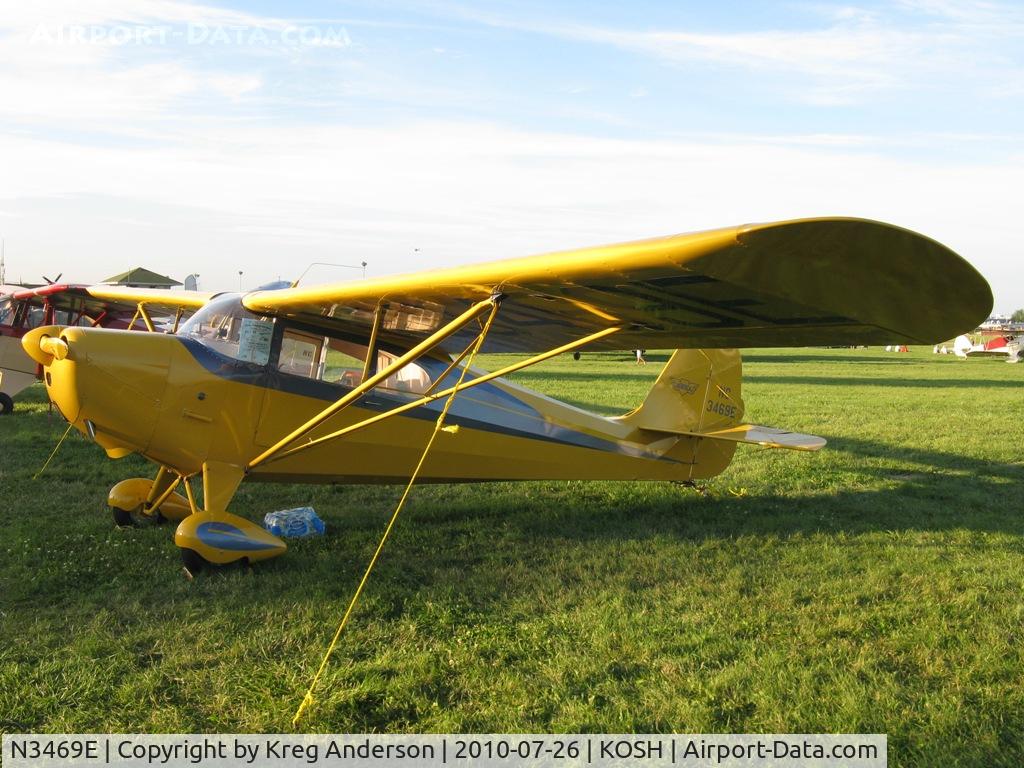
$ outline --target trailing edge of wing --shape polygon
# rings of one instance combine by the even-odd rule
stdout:
[[[245,296],[244,305],[255,312],[288,316],[311,325],[368,326],[378,305],[384,310],[383,337],[422,337],[465,310],[469,303],[499,291],[505,298],[489,335],[489,350],[531,352],[546,350],[615,324],[623,329],[590,348],[719,348],[829,344],[930,343],[946,340],[979,324],[990,312],[993,296],[984,278],[956,253],[926,237],[892,225],[858,219],[828,218],[744,226],[328,286],[254,292]]]

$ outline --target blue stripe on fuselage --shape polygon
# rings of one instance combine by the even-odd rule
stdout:
[[[489,382],[474,387],[455,399],[447,417],[448,423],[477,430],[533,439],[652,459],[674,461],[631,445],[595,437],[546,420],[538,411]],[[271,367],[236,360],[220,353],[193,339],[177,337],[199,364],[216,376],[232,381],[330,402],[336,401],[353,388],[296,375],[283,373]],[[358,407],[381,414],[421,396],[413,394],[405,395],[377,388],[362,396],[357,402]],[[434,421],[444,404],[442,399],[406,412],[403,416]],[[442,361],[426,358],[416,361],[433,376],[440,375],[448,365]],[[439,389],[454,385],[461,370],[456,369],[446,377]],[[475,378],[471,371],[466,376],[466,382]]]

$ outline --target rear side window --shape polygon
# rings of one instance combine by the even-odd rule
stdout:
[[[308,378],[320,378],[321,368],[321,360],[324,344],[324,337],[320,335],[315,335],[287,329],[283,335],[278,364],[278,369],[283,372]]]

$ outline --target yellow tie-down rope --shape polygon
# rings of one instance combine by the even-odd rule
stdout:
[[[37,480],[42,474],[50,463],[59,450],[64,441],[74,426],[70,421],[67,428],[51,453],[37,473],[33,476],[32,480]]]
[[[305,695],[292,720],[293,727],[297,727],[299,722],[313,702],[313,692],[316,687],[360,597],[371,573],[379,557],[438,434],[442,430],[446,416],[490,328],[498,308],[498,304],[495,300],[488,318],[474,344],[469,359],[463,369],[435,424],[434,429],[395,509],[385,529],[378,545],[331,641],[319,667],[311,682]]]

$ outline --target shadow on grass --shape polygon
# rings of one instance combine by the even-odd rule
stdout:
[[[481,484],[471,489],[440,486],[416,489],[378,575],[413,593],[430,590],[457,571],[467,575],[486,566],[489,557],[501,548],[523,546],[538,565],[556,563],[560,547],[571,541],[639,541],[668,538],[697,543],[749,536],[788,537],[824,534],[914,531],[946,532],[959,530],[1024,536],[1024,465],[992,462],[939,451],[898,448],[869,439],[830,438],[830,449],[866,459],[858,473],[876,478],[871,489],[853,487],[819,495],[771,495],[733,496],[719,487],[706,497],[688,488],[657,484],[632,484],[638,495],[608,491],[609,484],[584,482]],[[346,535],[356,547],[337,551],[347,567],[347,579],[353,578],[382,530],[395,492],[379,496],[379,509],[346,518]],[[283,558],[258,567],[299,573],[304,566],[299,558]],[[481,552],[480,537],[500,529],[503,542]],[[500,593],[514,587],[501,584]]]
[[[820,534],[920,531],[939,532],[958,530],[1024,536],[1024,519],[1018,512],[1024,499],[1024,465],[991,462],[935,450],[896,448],[870,439],[834,438],[830,448],[874,462],[861,470],[882,480],[884,487],[865,490],[852,488],[818,496],[699,497],[691,491],[644,493],[640,483],[635,504],[627,494],[607,494],[605,483],[501,484],[476,497],[453,489],[433,488],[412,502],[399,531],[373,577],[373,617],[393,620],[435,600],[444,605],[453,627],[493,622],[532,589],[579,589],[579,583],[564,585],[561,579],[588,578],[562,565],[565,560],[620,551],[619,542],[639,542],[652,558],[665,557],[664,543],[674,540],[700,544],[712,540],[728,543],[741,537],[787,538]],[[956,754],[969,764],[984,751],[951,741],[928,746],[926,755]],[[599,564],[593,590],[619,588],[614,566]],[[997,549],[1020,548],[1017,543],[979,538],[970,542],[980,558]],[[511,557],[519,560],[530,573],[526,583],[501,578]],[[384,520],[361,522],[362,551],[378,535]],[[1008,710],[998,715],[1010,734],[1022,722],[1019,712]],[[375,720],[364,711],[357,716],[381,728],[393,725],[382,706]],[[358,575],[350,569],[342,578],[350,591]],[[637,590],[650,585],[650,573],[637,577]],[[912,546],[949,546],[938,540]],[[612,548],[586,546],[592,542],[609,542]],[[282,561],[274,566],[290,571],[294,566]],[[891,466],[877,466],[880,457]],[[302,568],[295,564],[296,579]]]
[[[755,383],[790,384],[816,386],[843,386],[889,388],[965,388],[977,389],[1006,388],[1020,389],[1023,383],[1019,381],[988,379],[935,378],[875,379],[868,377],[832,377],[767,375],[744,375],[744,383]]]
[[[921,363],[921,359],[912,357],[904,357],[896,353],[883,353],[879,351],[877,355],[861,350],[850,349],[848,354],[824,353],[819,354],[794,352],[789,354],[773,354],[743,353],[743,361],[753,363],[779,363],[826,362],[833,363],[881,365],[903,365]]]
[[[366,643],[345,648],[352,663],[353,698],[338,713],[339,721],[361,729],[414,729],[422,711],[408,705],[415,688],[396,693],[378,678],[399,664],[381,650],[398,615],[445,631],[480,625],[502,638],[509,625],[508,613],[526,596],[566,589],[564,578],[585,579],[588,591],[644,590],[651,581],[624,587],[618,579],[617,542],[642,542],[639,551],[657,565],[655,579],[664,578],[659,568],[675,568],[678,581],[687,566],[670,562],[660,542],[721,540],[727,550],[738,537],[785,538],[811,534],[962,530],[1023,535],[1024,465],[987,461],[942,451],[901,447],[862,438],[831,438],[829,450],[855,457],[856,473],[871,478],[871,488],[839,487],[834,493],[734,496],[721,492],[709,498],[663,484],[527,483],[417,488],[375,573],[357,620]],[[290,623],[301,623],[307,633],[290,637],[288,649],[324,643],[366,565],[401,489],[253,485],[242,487],[235,512],[252,517],[301,498],[312,500],[328,521],[330,535],[322,540],[300,541],[286,557],[186,583],[178,574],[169,539],[174,529],[125,531],[114,536],[104,519],[103,492],[110,481],[139,471],[142,462],[112,464],[83,439],[65,446],[61,459],[30,493],[65,503],[34,518],[9,516],[8,525],[49,527],[60,533],[65,517],[73,523],[67,544],[54,545],[48,566],[24,556],[41,581],[17,585],[18,599],[5,598],[8,615],[33,617],[47,610],[104,614],[117,632],[151,633],[202,630],[197,646],[215,644],[220,635],[234,636],[246,651],[260,653],[258,626],[280,621],[282,637]],[[471,696],[458,672],[426,675],[427,697],[443,704]],[[611,678],[616,685],[642,683],[647,667],[641,664],[593,672],[580,689],[586,692]],[[17,438],[19,454],[38,466],[61,431],[59,421],[49,425],[44,446],[37,431]],[[948,739],[926,746],[926,753],[973,764],[990,749]],[[158,694],[202,728],[218,723],[176,686]],[[1019,733],[1020,712],[990,698],[982,702],[1007,733]],[[605,569],[590,581],[592,571],[566,575],[563,559],[605,557]],[[47,727],[47,711],[37,707],[17,716],[27,730]],[[57,571],[64,559],[60,545],[88,562],[63,579]],[[225,652],[214,649],[199,660],[214,673],[231,667]],[[1019,543],[978,539],[978,549],[1020,547]],[[145,656],[125,676],[162,665]],[[501,653],[515,653],[515,621]],[[736,728],[736,721],[718,715],[717,727]],[[40,653],[64,643],[51,635]],[[122,545],[115,558],[105,559],[113,541]],[[657,723],[645,730],[670,729],[672,723]],[[75,482],[62,498],[57,494],[70,479]],[[611,547],[587,547],[588,542],[611,542]],[[25,667],[41,663],[23,655]],[[40,423],[46,414],[26,415]],[[542,715],[526,722],[544,724]],[[882,547],[872,557],[887,557]],[[113,573],[123,581],[108,584]]]
[[[881,365],[904,365],[922,362],[919,358],[903,357],[893,353],[878,353],[874,355],[863,350],[849,350],[849,354],[823,352],[819,354],[801,352],[774,354],[743,353],[743,362],[762,363],[787,363],[816,362]],[[634,355],[626,353],[588,353],[584,351],[581,356],[581,361],[593,361],[598,359],[602,362],[636,364]],[[648,364],[666,363],[670,356],[669,352],[645,353],[645,359]]]
[[[970,388],[978,389],[1005,388],[1019,389],[1024,385],[1021,381],[978,378],[873,378],[868,375],[856,377],[838,376],[766,375],[745,373],[743,377],[743,384],[790,384],[814,386],[852,386],[886,388]],[[533,370],[519,376],[513,375],[510,379],[514,381],[528,381],[538,387],[547,382],[560,383],[567,381],[588,382],[600,382],[606,386],[610,376],[605,372],[575,371],[561,369],[557,371],[543,371]],[[653,385],[658,370],[647,372],[639,372],[634,368],[614,373],[611,377],[618,381],[632,381]]]
[[[840,488],[831,494],[734,497],[730,495],[702,498],[685,488],[667,490],[666,484],[649,493],[649,484],[634,484],[640,500],[632,504],[627,494],[607,490],[612,483],[506,483],[431,489],[417,488],[410,506],[417,525],[427,526],[440,535],[446,526],[489,520],[536,535],[627,538],[670,534],[696,540],[714,537],[732,537],[754,533],[786,536],[798,533],[968,529],[1024,534],[1024,516],[1017,514],[1024,501],[1024,463],[1000,463],[947,452],[897,446],[864,438],[830,437],[828,451],[846,453],[865,460],[856,464],[857,473],[878,478],[871,488]],[[347,522],[370,533],[379,527],[401,490],[353,486],[342,490],[324,486],[244,484],[232,509],[251,516],[300,498],[341,510]],[[100,484],[151,469],[135,459],[108,464],[84,438],[68,443],[43,479],[53,477]],[[51,446],[49,438],[40,444],[38,432],[22,432],[8,444],[19,452],[32,448],[31,470],[42,463]],[[22,419],[45,420],[55,439],[65,422],[42,413],[4,416],[4,425],[13,425]],[[82,502],[91,512],[104,509],[102,490]],[[35,386],[25,396],[26,403],[45,401],[45,391]],[[600,373],[550,374],[552,378],[574,377],[601,379]],[[1009,386],[1012,382],[982,381],[979,386]],[[359,498],[356,510],[345,505],[344,498]],[[97,467],[79,462],[96,453]],[[288,568],[289,558],[282,558],[271,566]],[[776,383],[789,377],[763,377]]]

